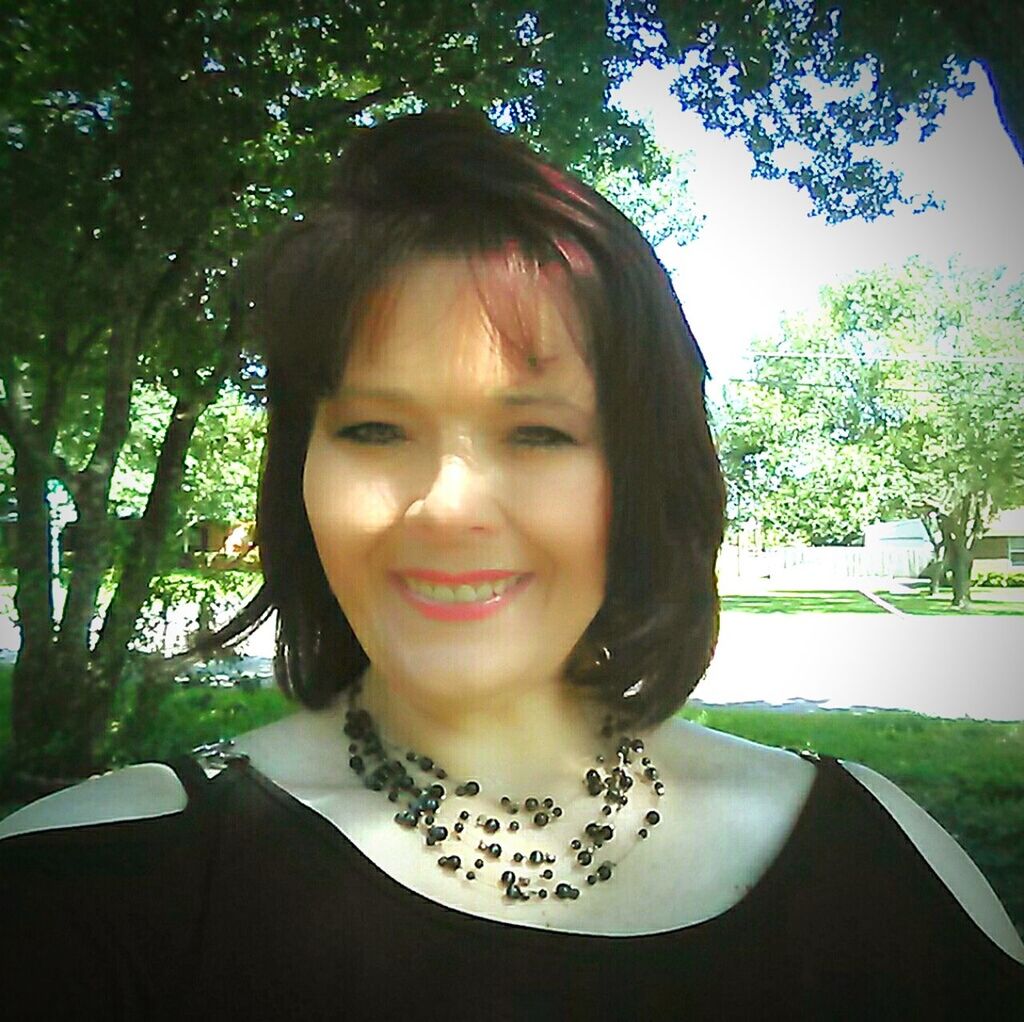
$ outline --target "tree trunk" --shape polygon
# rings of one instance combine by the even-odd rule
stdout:
[[[18,518],[14,557],[17,574],[17,585],[14,599],[21,636],[20,649],[13,673],[12,709],[12,729],[16,761],[18,749],[26,749],[48,737],[50,723],[45,708],[45,685],[53,660],[53,610],[51,576],[52,569],[45,473],[34,459],[16,447],[14,453],[14,476]]]
[[[951,563],[953,575],[953,596],[952,607],[959,609],[966,609],[970,602],[970,585],[973,557],[971,553],[962,542],[956,542],[950,552]]]

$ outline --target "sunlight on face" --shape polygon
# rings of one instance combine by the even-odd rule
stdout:
[[[355,346],[339,390],[319,405],[304,469],[304,500],[317,548],[332,590],[377,671],[434,699],[468,699],[561,682],[562,664],[603,602],[611,482],[601,447],[594,381],[572,340],[564,293],[556,296],[550,283],[534,283],[521,306],[529,310],[542,371],[534,372],[505,356],[480,294],[509,292],[493,264],[483,276],[463,259],[431,258],[407,266],[384,295]],[[493,614],[478,620],[434,620],[412,605],[400,579],[405,569],[433,569],[453,573],[496,568],[531,577],[518,594]]]

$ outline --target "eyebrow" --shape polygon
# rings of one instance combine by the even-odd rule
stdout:
[[[493,390],[486,395],[491,399],[512,406],[530,406],[543,405],[568,408],[583,413],[587,411],[576,403],[560,395],[552,393],[529,391]],[[417,399],[410,393],[399,389],[385,388],[361,388],[343,385],[336,392],[335,397],[339,399],[351,397],[356,398],[372,398],[417,405]]]

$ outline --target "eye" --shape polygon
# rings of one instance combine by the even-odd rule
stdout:
[[[387,445],[397,438],[387,433],[401,432],[399,427],[386,423],[373,421],[355,424],[339,430],[336,435],[341,438],[365,445]]]
[[[567,445],[575,445],[575,440],[563,432],[552,427],[538,426],[526,426],[520,428],[515,432],[538,438],[527,442],[522,446],[533,447],[549,447]]]

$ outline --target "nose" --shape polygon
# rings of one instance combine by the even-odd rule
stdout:
[[[458,454],[445,453],[425,495],[411,503],[406,515],[410,522],[433,531],[490,530],[496,525],[498,512],[493,498],[492,483],[483,467],[476,463],[469,452]]]

